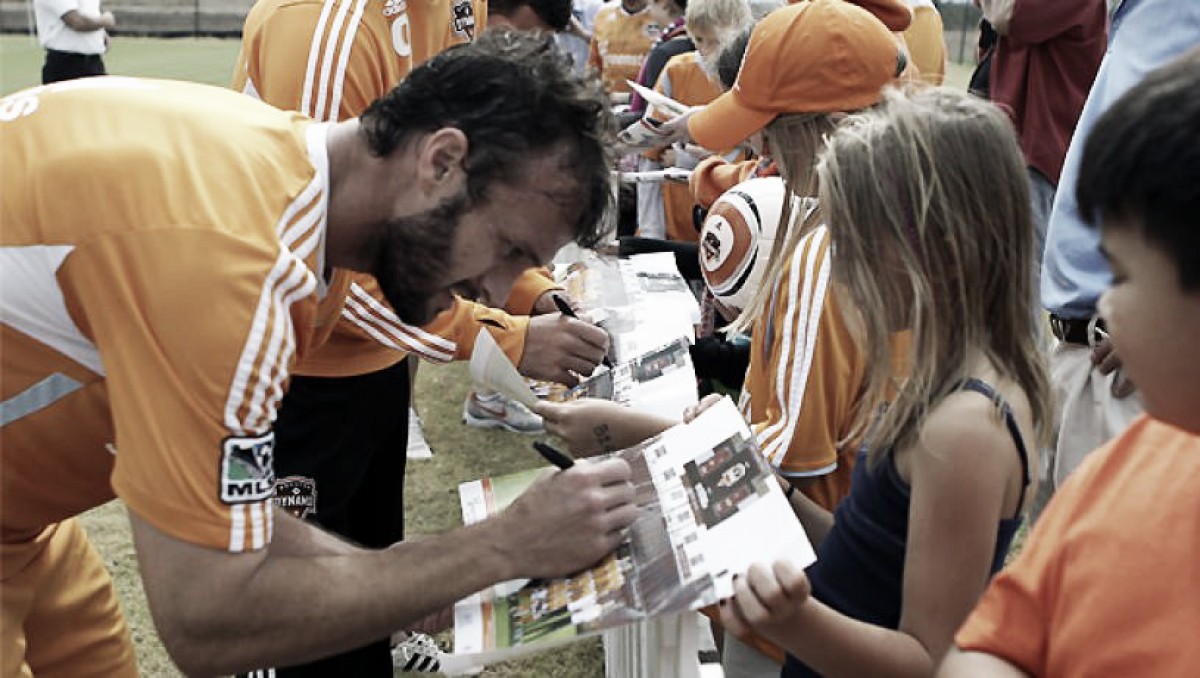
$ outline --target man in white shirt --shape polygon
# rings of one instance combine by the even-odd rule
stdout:
[[[572,20],[567,29],[556,34],[555,38],[560,47],[571,56],[573,62],[578,72],[582,73],[586,70],[592,31],[596,15],[606,0],[572,0]]]
[[[37,33],[41,44],[48,51],[42,73],[43,84],[82,77],[107,74],[101,57],[107,48],[108,38],[106,30],[115,27],[115,19],[111,11],[100,11],[100,0],[34,0]]]

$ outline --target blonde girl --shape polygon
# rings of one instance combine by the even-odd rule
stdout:
[[[870,369],[855,429],[868,432],[848,497],[833,514],[800,497],[796,505],[818,548],[818,561],[806,574],[781,563],[755,566],[735,584],[735,596],[722,605],[722,620],[733,632],[755,631],[789,650],[783,676],[927,676],[950,647],[953,635],[1004,558],[1031,492],[1031,472],[1051,418],[1050,392],[1030,308],[1032,273],[1026,264],[1034,246],[1023,160],[1010,124],[996,107],[952,90],[932,89],[908,95],[890,91],[881,108],[852,117],[833,136],[818,168],[819,194],[832,241],[836,290],[856,312],[851,320]],[[888,339],[905,329],[912,337],[903,354],[895,357]]]

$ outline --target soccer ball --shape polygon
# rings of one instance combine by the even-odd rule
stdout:
[[[713,203],[703,224],[699,239],[699,254],[702,274],[708,287],[716,298],[724,305],[742,311],[760,285],[769,263],[786,194],[786,187],[781,177],[761,177],[747,180],[726,191]]]

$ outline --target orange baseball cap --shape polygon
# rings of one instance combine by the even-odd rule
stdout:
[[[880,101],[883,86],[893,81],[905,65],[906,56],[896,37],[880,19],[862,7],[840,0],[813,0],[790,5],[771,12],[754,28],[735,86],[689,117],[687,124],[691,139],[709,149],[733,148],[781,114],[850,111],[860,109]],[[876,0],[871,5],[889,4]]]

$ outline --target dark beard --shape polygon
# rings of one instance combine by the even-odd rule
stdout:
[[[470,202],[465,190],[434,208],[418,214],[394,219],[381,226],[380,247],[373,272],[386,299],[403,322],[418,326],[428,324],[442,310],[433,301],[446,287],[452,249],[460,218],[466,212]]]

